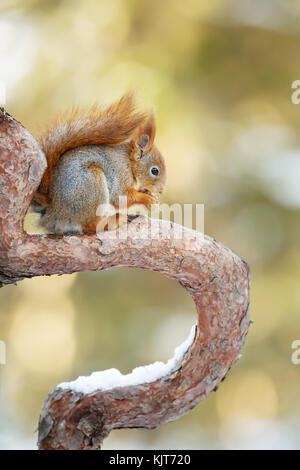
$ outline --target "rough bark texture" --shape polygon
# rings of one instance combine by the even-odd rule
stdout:
[[[152,429],[176,419],[193,408],[211,392],[215,390],[239,355],[247,333],[249,324],[249,273],[247,264],[225,247],[203,234],[184,228],[182,239],[175,239],[173,230],[175,225],[166,221],[150,221],[156,236],[150,240],[147,236],[150,218],[138,217],[120,230],[122,236],[116,239],[111,231],[99,235],[63,236],[30,235],[23,231],[23,221],[33,193],[39,184],[46,165],[44,155],[35,139],[15,120],[1,108],[0,113],[0,284],[14,283],[26,277],[77,272],[87,270],[100,270],[118,266],[128,266],[155,270],[178,281],[193,297],[198,315],[198,326],[194,342],[184,356],[180,365],[168,375],[154,382],[85,394],[57,388],[49,394],[44,404],[39,423],[39,449],[99,449],[102,442],[112,429],[123,428],[143,428]]]

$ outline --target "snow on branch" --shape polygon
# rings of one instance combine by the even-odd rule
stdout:
[[[178,418],[192,409],[211,392],[215,390],[239,355],[247,333],[250,320],[249,308],[249,272],[247,264],[225,247],[211,238],[193,230],[182,228],[182,238],[174,238],[174,224],[161,220],[151,220],[151,229],[158,235],[149,241],[149,217],[137,217],[126,226],[121,227],[119,237],[113,236],[112,232],[104,232],[97,235],[63,236],[30,235],[23,230],[23,221],[33,194],[39,183],[46,165],[44,155],[35,139],[15,120],[0,108],[0,286],[34,276],[71,273],[87,270],[97,271],[117,266],[127,266],[154,270],[176,280],[188,291],[194,300],[197,312],[197,327],[192,330],[189,338],[175,351],[175,355],[167,364],[159,363],[134,369],[131,374],[123,375],[115,369],[94,373],[90,377],[80,378],[73,382],[60,384],[46,398],[40,418],[38,443],[40,449],[99,449],[104,439],[112,429],[127,428],[138,428],[151,429]]]

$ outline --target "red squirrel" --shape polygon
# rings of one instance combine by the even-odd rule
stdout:
[[[164,159],[154,143],[155,133],[155,119],[152,112],[148,113],[136,111],[133,93],[128,93],[104,110],[95,105],[87,111],[74,109],[58,116],[39,139],[47,160],[47,166],[40,185],[32,200],[31,209],[40,214],[39,225],[50,232],[62,234],[70,232],[81,233],[95,232],[99,223],[103,219],[97,210],[100,204],[111,204],[118,215],[119,196],[127,196],[127,208],[138,203],[150,209],[151,205],[158,203],[158,195],[166,189],[166,171]]]

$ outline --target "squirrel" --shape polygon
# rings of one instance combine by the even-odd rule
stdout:
[[[54,234],[96,232],[98,224],[105,218],[98,210],[100,204],[109,204],[115,208],[118,217],[119,196],[127,196],[127,208],[138,203],[150,209],[152,204],[158,204],[158,195],[166,189],[166,169],[164,159],[154,143],[156,127],[153,112],[136,112],[133,93],[127,93],[122,98],[105,109],[101,109],[97,104],[86,111],[76,108],[59,115],[39,139],[47,160],[47,167],[43,175],[41,183],[34,195],[31,204],[31,211],[39,213],[39,226]]]

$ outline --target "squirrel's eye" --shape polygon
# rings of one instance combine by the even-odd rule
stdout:
[[[152,167],[151,170],[152,175],[157,176],[159,173],[159,169],[156,167]]]

